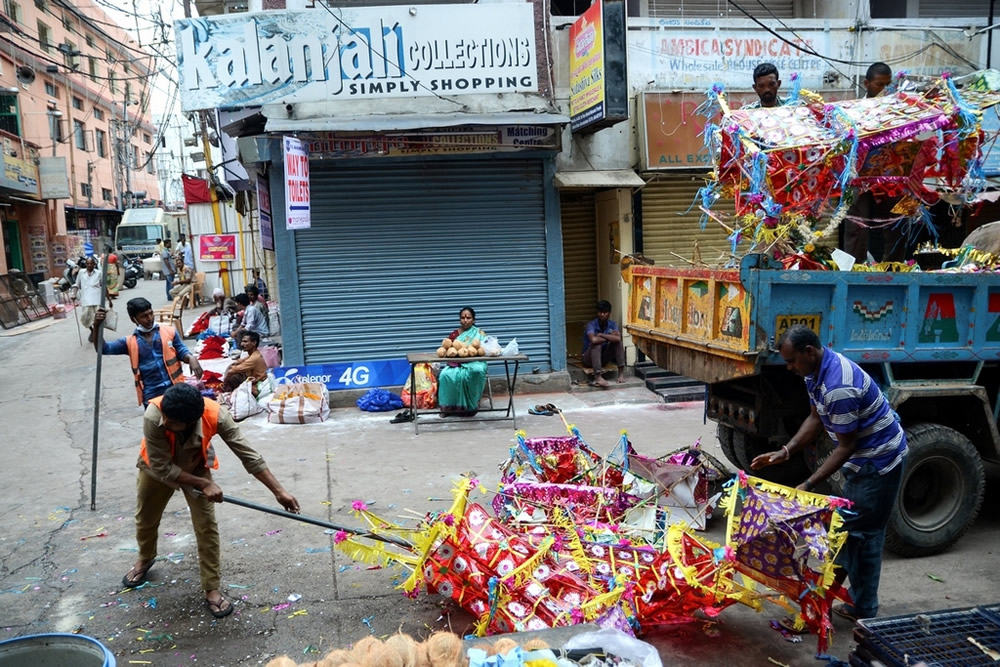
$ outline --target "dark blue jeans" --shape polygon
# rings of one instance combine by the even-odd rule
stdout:
[[[879,475],[874,465],[868,461],[857,473],[844,467],[841,471],[845,479],[843,495],[854,503],[849,513],[845,513],[844,529],[848,530],[848,537],[837,559],[837,564],[846,569],[850,582],[850,593],[854,603],[853,611],[860,618],[876,617],[878,610],[878,592],[886,527],[895,504],[905,465],[905,461],[884,475]]]
[[[170,292],[173,286],[174,276],[173,274],[166,274],[165,277],[166,287],[166,291],[167,299],[171,300]]]

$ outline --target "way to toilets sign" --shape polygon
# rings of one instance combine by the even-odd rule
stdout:
[[[307,150],[303,142],[296,138],[290,137],[283,137],[283,157],[285,181],[285,195],[286,229],[291,230],[309,229],[311,225],[310,215],[311,211],[309,173],[309,159]]]

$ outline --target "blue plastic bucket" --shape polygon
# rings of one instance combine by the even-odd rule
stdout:
[[[0,642],[0,667],[90,667],[116,667],[116,660],[109,650],[96,640],[87,636],[64,633],[52,633],[24,636]]]

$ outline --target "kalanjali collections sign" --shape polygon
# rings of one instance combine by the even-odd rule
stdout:
[[[268,104],[387,98],[537,92],[538,86],[533,8],[532,3],[498,3],[317,9],[302,11],[247,13],[207,18],[183,19],[175,23],[182,107],[183,111]]]

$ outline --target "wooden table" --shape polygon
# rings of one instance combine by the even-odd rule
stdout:
[[[511,420],[516,430],[516,415],[514,405],[514,391],[520,363],[529,361],[529,357],[523,354],[508,356],[466,357],[438,357],[436,353],[419,353],[407,353],[406,358],[411,367],[410,378],[410,387],[416,387],[415,372],[416,365],[423,363],[466,363],[478,361],[484,362],[488,365],[504,364],[508,402],[506,407],[495,407],[488,372],[486,380],[489,391],[489,409],[480,408],[476,416],[460,418],[464,421],[498,421]],[[415,433],[419,435],[419,426],[421,414],[426,417],[436,413],[441,414],[437,409],[419,411],[413,399],[411,408]],[[504,413],[494,416],[479,416],[483,413]],[[513,364],[513,373],[511,373],[511,364]]]

